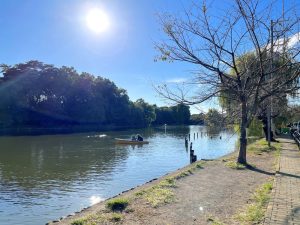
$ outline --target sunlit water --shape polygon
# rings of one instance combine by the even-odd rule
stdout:
[[[195,153],[199,159],[212,159],[220,157],[233,151],[237,137],[233,132],[225,131],[207,133],[206,128],[199,126],[191,126],[189,127],[167,127],[166,133],[163,127],[159,128],[111,132],[87,133],[83,134],[19,137],[0,137],[0,224],[11,225],[31,225],[44,224],[48,221],[59,218],[108,198],[126,190],[187,165],[190,161],[189,154],[184,145],[184,137],[190,133]],[[147,145],[136,146],[126,145],[119,145],[114,142],[114,138],[127,138],[136,133],[142,134],[145,138],[151,142]],[[193,136],[198,132],[198,138]]]

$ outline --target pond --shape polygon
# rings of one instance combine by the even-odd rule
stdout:
[[[0,224],[27,225],[44,224],[51,220],[57,219],[113,196],[121,192],[173,171],[190,163],[189,153],[184,144],[184,138],[190,133],[194,151],[199,159],[214,159],[234,151],[237,135],[231,130],[209,131],[203,126],[167,126],[166,130],[162,127],[121,131],[73,134],[67,135],[48,135],[38,136],[0,137]],[[114,138],[128,138],[133,134],[140,134],[151,143],[137,146],[116,144]]]

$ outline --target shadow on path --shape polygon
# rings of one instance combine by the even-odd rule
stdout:
[[[260,173],[271,176],[273,176],[276,174],[274,172],[270,172],[262,170],[258,168],[254,167],[250,165],[247,165],[246,168],[252,171]]]
[[[297,207],[293,208],[291,213],[285,217],[283,224],[286,225],[291,224],[290,221],[291,223],[291,218],[296,218],[298,220],[300,217],[300,207]],[[294,224],[296,224],[295,222]]]
[[[292,174],[286,173],[279,171],[278,174],[285,176],[287,176],[295,178],[300,179],[300,176]]]

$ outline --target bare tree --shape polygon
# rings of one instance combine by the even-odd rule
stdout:
[[[156,87],[157,92],[163,97],[173,101],[191,105],[200,103],[217,96],[222,92],[230,93],[227,97],[238,103],[240,127],[240,147],[237,161],[246,165],[246,150],[247,144],[246,131],[247,127],[262,105],[274,98],[288,95],[298,89],[299,65],[297,58],[300,49],[297,43],[300,37],[299,28],[299,17],[290,9],[285,11],[285,21],[280,14],[277,18],[272,4],[265,6],[265,1],[253,0],[235,0],[227,10],[215,16],[205,2],[201,5],[194,4],[190,10],[185,10],[183,17],[168,15],[160,15],[160,20],[167,39],[155,45],[161,54],[160,60],[182,61],[196,65],[198,69],[195,73],[195,77],[188,85],[196,86],[200,90],[192,95],[182,89],[172,89],[167,83]],[[273,58],[284,60],[279,66],[273,66]],[[273,74],[282,74],[274,77]]]

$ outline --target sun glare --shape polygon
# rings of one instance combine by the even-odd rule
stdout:
[[[101,33],[107,30],[109,26],[109,19],[106,13],[101,10],[97,8],[94,8],[89,11],[86,17],[86,21],[88,28],[92,31],[96,33]]]

